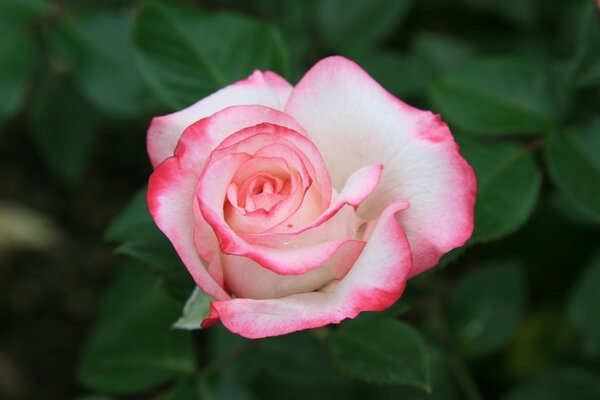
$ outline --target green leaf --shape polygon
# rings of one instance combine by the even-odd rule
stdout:
[[[413,0],[373,0],[369,1],[357,0],[324,0],[319,3],[317,15],[318,28],[326,42],[334,47],[347,48],[365,47],[373,44],[383,39],[397,29],[407,16],[413,4]]]
[[[541,0],[505,0],[501,1],[491,0],[461,0],[466,4],[478,9],[494,13],[518,25],[525,27],[533,25],[537,18],[537,10],[542,7],[537,3]]]
[[[525,299],[524,277],[518,264],[512,261],[497,261],[478,266],[462,277],[452,293],[450,305],[450,325],[459,347],[467,356],[478,357],[487,355],[504,347],[512,340],[516,333],[523,314]]]
[[[370,385],[365,389],[368,389],[368,396],[364,396],[360,398],[383,400],[396,400],[400,399],[419,400],[458,400],[462,398],[447,361],[447,357],[439,350],[432,348],[430,350],[432,382],[431,385],[431,392],[428,393],[416,388],[407,386],[382,386]]]
[[[53,44],[73,71],[76,82],[84,95],[95,105],[105,112],[121,117],[129,117],[137,115],[143,112],[147,96],[144,96],[145,87],[134,62],[133,49],[130,39],[130,22],[124,13],[115,11],[103,10],[84,18],[72,18],[62,21],[53,36]]]
[[[147,188],[145,187],[138,191],[125,209],[118,215],[105,232],[105,239],[112,241],[120,242],[117,252],[127,255],[141,262],[148,267],[160,278],[168,293],[176,299],[185,301],[195,286],[186,269],[180,260],[171,243],[161,231],[156,227],[148,210],[146,199]]]
[[[570,67],[568,79],[576,86],[581,87],[596,85],[600,84],[600,20],[598,15],[598,11],[593,2],[589,1],[582,4],[580,21],[577,27],[579,29],[578,34],[574,57]]]
[[[589,264],[576,285],[573,293],[569,302],[568,315],[570,321],[584,336],[587,342],[587,351],[593,355],[600,357],[600,292],[598,289],[600,286],[600,253],[597,253]]]
[[[30,130],[35,144],[49,166],[67,183],[74,184],[82,177],[87,165],[97,131],[96,126],[96,115],[86,102],[69,81],[63,78],[54,78],[48,80],[37,90],[29,117]]]
[[[24,31],[14,31],[4,35],[0,34],[0,58],[2,62],[0,66],[0,103],[0,122],[15,113],[21,105],[24,99],[27,88],[37,60],[36,47],[35,42],[29,33]]]
[[[193,378],[184,378],[177,382],[164,396],[160,397],[160,400],[196,400],[209,399],[216,400],[220,399],[209,395],[204,381]]]
[[[475,229],[471,242],[484,242],[500,238],[513,232],[525,222],[532,212],[541,186],[541,175],[531,156],[517,146],[506,144],[485,144],[480,141],[463,138],[459,140],[461,145],[462,153],[474,169],[477,177],[478,190],[475,214]]]
[[[361,48],[352,48],[346,50],[343,54],[357,62],[363,68],[379,83],[388,91],[401,98],[423,95],[426,86],[427,78],[418,62],[411,55],[388,51],[369,48],[365,49]]]
[[[189,333],[171,329],[170,326],[180,312],[180,305],[166,296],[156,284],[156,280],[141,267],[132,265],[124,268],[105,294],[90,336],[84,348],[83,356],[77,371],[78,380],[88,388],[109,393],[133,393],[153,388],[183,375],[191,374],[195,368],[193,344]]]
[[[152,237],[154,232],[158,229],[154,223],[148,209],[146,199],[147,187],[145,186],[136,192],[123,211],[111,222],[104,235],[106,240],[113,241],[123,242],[142,237]]]
[[[475,55],[475,50],[470,44],[446,35],[443,36],[435,33],[424,32],[415,36],[412,45],[412,51],[418,61],[420,68],[429,76],[433,78],[437,77],[441,74],[457,68],[465,64],[473,59]]]
[[[340,381],[340,377],[331,367],[317,341],[306,332],[300,332],[289,335],[266,339],[261,342],[258,352],[259,361],[269,375],[288,384],[296,386],[307,386],[332,385]]]
[[[503,400],[594,400],[600,398],[600,377],[596,374],[571,367],[563,367],[547,373],[540,378],[513,391],[507,396]]]
[[[210,302],[215,300],[213,298],[205,293],[200,288],[195,287],[191,295],[186,302],[184,307],[182,316],[176,321],[173,327],[181,329],[192,330],[201,328],[200,324],[208,315],[210,311]]]
[[[585,214],[591,216],[595,222],[600,223],[600,119],[597,118],[586,125],[565,133],[560,131],[553,132],[546,142],[546,158],[549,171],[551,176],[565,198],[578,205]]]
[[[217,13],[202,15],[192,10],[183,10],[169,6],[164,3],[146,2],[134,23],[133,36],[134,45],[141,70],[149,86],[164,104],[172,109],[179,109],[188,105],[232,82],[247,77],[254,69],[273,70],[286,74],[288,67],[288,54],[280,35],[273,26],[231,13]]]
[[[26,25],[34,22],[50,10],[51,6],[51,2],[47,0],[2,0],[0,3],[0,37],[3,36],[12,30],[22,28]],[[6,60],[4,57],[2,61]]]
[[[430,391],[430,381],[429,358],[426,346],[418,332],[408,325],[393,319],[378,319],[365,323],[346,323],[334,333],[327,337],[326,346],[332,358],[334,365],[342,372],[351,377],[371,383],[405,385],[411,385]]]
[[[489,135],[513,133],[522,134],[537,134],[548,129],[553,123],[556,113],[556,101],[553,88],[543,69],[536,64],[530,63],[520,58],[493,58],[477,60],[447,73],[431,87],[430,94],[437,109],[448,121],[469,133],[479,135]]]

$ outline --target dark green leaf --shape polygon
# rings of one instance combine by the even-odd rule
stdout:
[[[93,111],[69,81],[65,79],[53,79],[45,82],[42,87],[38,88],[29,117],[30,129],[35,143],[48,165],[62,178],[69,183],[75,183],[81,178],[87,166],[94,139],[97,133],[96,116]]]
[[[578,27],[578,37],[574,57],[569,72],[569,77],[571,83],[577,86],[587,86],[600,84],[600,19],[598,15],[598,11],[593,2],[588,1],[582,4],[580,21]]]
[[[31,76],[32,75],[37,58],[35,42],[29,33],[24,31],[14,31],[4,35],[0,34],[0,68],[0,122],[15,113],[21,105]]]
[[[277,30],[270,25],[234,14],[220,13],[201,15],[192,10],[183,11],[157,2],[147,2],[140,12],[134,24],[133,39],[141,70],[149,86],[164,104],[173,109],[179,109],[188,105],[234,81],[246,77],[255,69],[274,70],[285,74],[288,68],[287,51]]]
[[[525,299],[524,278],[518,263],[505,261],[491,263],[478,266],[461,279],[452,294],[450,306],[450,319],[452,330],[460,348],[465,354],[475,357],[487,355],[507,345],[515,335],[523,314]]]
[[[84,18],[75,18],[64,20],[55,33],[54,42],[62,56],[73,70],[76,82],[88,99],[101,109],[117,116],[135,116],[144,110],[145,102],[143,82],[135,66],[133,54],[133,49],[130,39],[130,23],[125,14],[114,11],[103,11]]]
[[[542,7],[537,3],[541,0],[505,0],[501,1],[489,0],[461,0],[466,4],[473,6],[475,8],[491,12],[496,14],[510,21],[522,26],[529,26],[535,23],[538,9]]]
[[[518,58],[494,58],[475,61],[447,73],[431,88],[432,99],[438,111],[450,122],[470,133],[480,135],[487,135],[513,133],[526,134],[536,134],[548,129],[556,115],[556,101],[553,88],[543,69],[537,65]]]
[[[593,373],[586,371],[573,368],[562,368],[550,372],[546,374],[532,383],[523,386],[511,392],[504,400],[597,400],[600,396],[600,377]]]
[[[570,321],[579,331],[583,333],[587,341],[587,351],[596,356],[600,356],[600,257],[600,253],[597,253],[590,263],[577,284],[570,300],[568,314]]]
[[[319,4],[317,12],[318,26],[323,37],[330,45],[342,48],[346,47],[350,48],[361,47],[378,42],[390,34],[399,27],[408,14],[413,3],[413,0],[373,0],[369,1],[357,0],[323,0]]]
[[[462,398],[453,377],[447,361],[445,355],[438,350],[430,349],[431,359],[431,366],[432,376],[431,393],[427,393],[422,390],[411,387],[403,386],[399,387],[395,386],[390,387],[370,385],[368,388],[368,396],[361,398],[367,398],[371,400],[396,400],[400,399],[419,400],[457,400]]]
[[[345,55],[357,62],[363,68],[379,83],[388,91],[401,98],[417,96],[424,94],[426,83],[426,76],[415,58],[410,55],[387,51],[379,50],[356,48],[347,50]]]
[[[340,377],[330,366],[317,341],[306,332],[301,332],[290,335],[266,339],[261,344],[259,350],[260,360],[268,374],[286,383],[297,386],[312,386],[332,384],[340,381]]]
[[[429,357],[426,346],[418,332],[408,325],[393,319],[379,319],[364,323],[357,323],[347,322],[327,338],[326,346],[333,360],[334,365],[342,372],[348,376],[372,383],[416,386],[425,390],[430,391]]]
[[[462,153],[473,167],[477,177],[478,190],[475,214],[475,229],[471,242],[482,242],[500,238],[514,231],[522,225],[532,213],[541,185],[541,174],[530,156],[523,150],[513,145],[503,144],[486,145],[481,142],[462,138],[460,141]]]
[[[112,393],[132,393],[152,388],[165,383],[179,376],[193,373],[195,365],[193,344],[189,333],[172,329],[171,325],[180,313],[180,305],[166,296],[156,284],[156,280],[143,268],[136,266],[127,266],[121,272],[104,297],[90,337],[86,344],[81,362],[78,369],[78,377],[81,383],[91,389]]]
[[[591,216],[595,222],[600,222],[600,119],[595,119],[586,125],[569,132],[555,131],[548,139],[546,143],[546,158],[551,176],[563,195],[569,200],[577,204],[585,214]]]
[[[177,382],[165,395],[160,398],[162,400],[200,400],[204,399],[219,400],[219,397],[214,397],[209,395],[205,382],[201,380],[192,378],[184,378]]]
[[[436,77],[440,74],[453,70],[465,64],[475,56],[475,51],[473,47],[467,43],[455,38],[431,33],[421,33],[415,37],[412,47],[412,51],[418,61],[420,68],[430,77]]]
[[[118,252],[129,256],[150,267],[155,274],[160,277],[169,294],[175,298],[183,301],[187,299],[194,286],[193,282],[170,242],[162,232],[156,227],[148,210],[146,199],[147,188],[145,187],[138,191],[123,212],[115,218],[105,233],[106,240],[121,242],[117,250]]]
[[[0,36],[3,36],[12,30],[21,28],[36,21],[39,18],[50,10],[51,6],[51,2],[47,0],[2,0],[0,3]]]

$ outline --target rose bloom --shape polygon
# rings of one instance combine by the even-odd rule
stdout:
[[[150,178],[147,199],[154,221],[170,240],[198,286],[214,299],[202,327],[221,321],[229,330],[249,338],[267,337],[325,325],[356,317],[362,311],[379,311],[391,306],[401,295],[408,279],[436,265],[443,254],[464,244],[472,234],[476,188],[474,172],[461,155],[447,125],[436,114],[410,107],[386,91],[355,63],[340,56],[323,59],[310,69],[295,87],[273,72],[256,71],[249,77],[224,88],[181,111],[152,119],[147,138],[148,153],[155,170]]]

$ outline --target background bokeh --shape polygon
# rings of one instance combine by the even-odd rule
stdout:
[[[5,399],[435,399],[600,399],[600,24],[596,2],[589,0],[200,0],[196,1],[0,0],[0,398]],[[438,268],[410,281],[403,299],[383,313],[368,313],[342,325],[270,339],[249,342],[218,327],[193,332],[171,329],[193,288],[186,271],[149,217],[144,201],[145,185],[151,170],[145,150],[145,131],[152,116],[176,111],[257,69],[275,70],[294,84],[315,61],[330,54],[342,54],[358,62],[389,91],[410,104],[440,113],[452,130],[479,178],[476,230],[468,245],[446,256]]]

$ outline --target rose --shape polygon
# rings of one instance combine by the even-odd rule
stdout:
[[[181,111],[153,119],[148,132],[148,152],[155,169],[149,181],[148,206],[157,225],[168,236],[199,288],[214,298],[203,328],[220,320],[231,331],[253,339],[321,326],[357,316],[360,312],[386,309],[401,296],[407,279],[434,266],[445,252],[464,244],[472,232],[476,184],[473,170],[461,156],[448,127],[437,115],[410,107],[387,92],[356,64],[342,57],[330,57],[319,62],[293,87],[275,73],[255,71],[248,79],[233,84]]]

